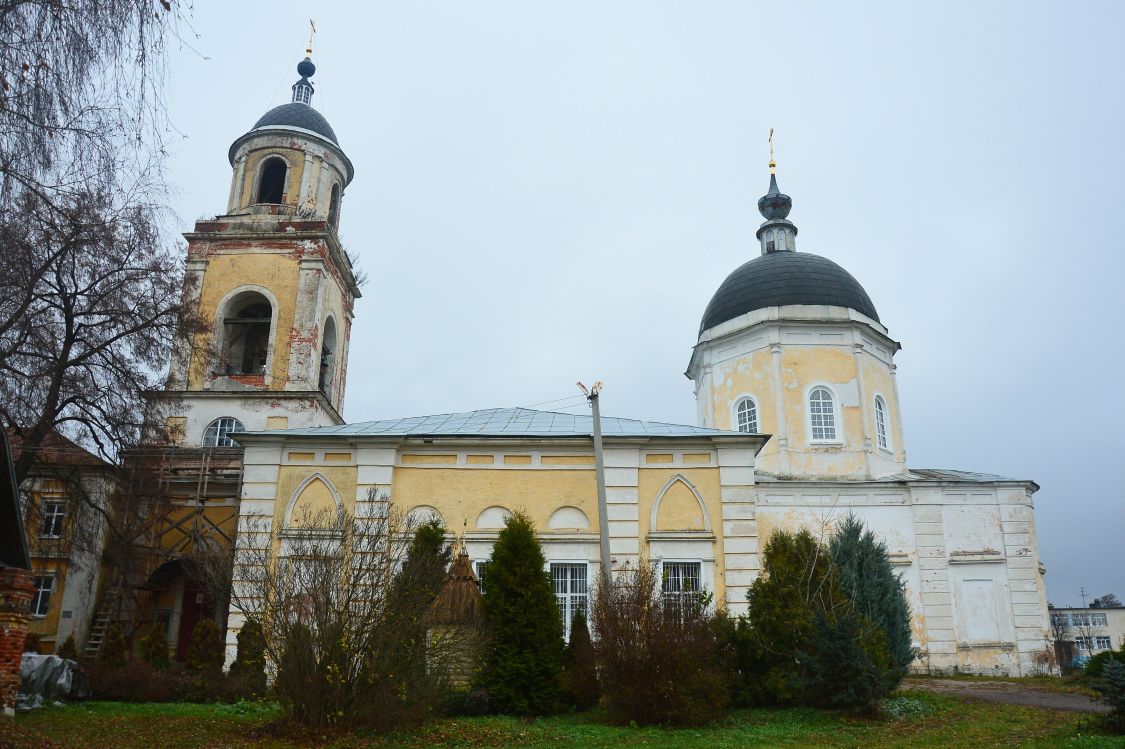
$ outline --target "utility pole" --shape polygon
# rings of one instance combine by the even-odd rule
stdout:
[[[592,406],[593,435],[596,481],[597,487],[601,567],[603,580],[608,582],[611,574],[611,559],[609,545],[608,518],[604,460],[600,416],[599,398],[602,382],[596,382],[589,390],[579,381],[578,386],[586,396]]]

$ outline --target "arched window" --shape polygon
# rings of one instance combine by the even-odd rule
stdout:
[[[279,204],[285,201],[285,186],[287,170],[287,166],[284,160],[278,157],[273,157],[266,160],[260,173],[257,203],[264,203]]]
[[[320,365],[318,389],[326,395],[330,395],[334,377],[336,362],[336,351],[337,343],[336,328],[333,318],[329,317],[326,323],[323,338]]]
[[[874,402],[877,441],[879,448],[889,449],[889,441],[887,425],[887,406],[882,396],[876,394]]]
[[[231,439],[230,434],[245,431],[241,422],[232,417],[222,417],[212,422],[205,430],[203,438],[203,447],[235,447],[236,443]]]
[[[809,395],[809,410],[811,433],[811,440],[815,442],[820,441],[834,441],[838,439],[837,421],[833,394],[827,387],[819,386],[812,389]]]
[[[752,397],[745,397],[738,401],[736,407],[736,421],[737,431],[752,433],[759,433],[758,408]]]
[[[272,307],[268,299],[258,292],[247,292],[236,297],[228,307],[228,315],[224,318],[225,338],[224,366],[221,371],[229,375],[265,374],[269,348],[272,322]]]
[[[340,198],[340,191],[339,184],[333,184],[330,196],[328,219],[329,227],[334,230],[338,229]]]

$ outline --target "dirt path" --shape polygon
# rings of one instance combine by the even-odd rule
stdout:
[[[1109,707],[1083,695],[1056,692],[1033,688],[1016,682],[1002,681],[966,681],[942,679],[908,679],[903,682],[904,687],[921,689],[999,703],[1032,706],[1069,711],[1099,713],[1109,712]]]

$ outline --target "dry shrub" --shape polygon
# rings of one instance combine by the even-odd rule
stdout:
[[[1032,675],[1050,675],[1058,673],[1058,664],[1054,646],[1049,642],[1040,650],[1034,651],[1031,655],[1031,665]]]
[[[262,518],[247,518],[240,529],[231,602],[244,616],[261,624],[265,661],[275,674],[274,691],[288,719],[315,729],[363,726],[385,731],[422,721],[434,713],[446,692],[452,663],[464,645],[457,630],[443,631],[427,640],[422,622],[437,592],[434,580],[440,581],[446,556],[439,553],[415,558],[407,565],[414,528],[391,508],[387,499],[372,492],[354,517],[346,512],[317,512],[298,517],[286,528]]]
[[[617,723],[684,725],[702,725],[718,717],[729,701],[730,679],[724,663],[726,656],[707,597],[699,595],[667,598],[661,594],[656,567],[643,559],[637,566],[626,566],[608,582],[604,577],[596,587],[592,612],[597,660],[610,718]]]

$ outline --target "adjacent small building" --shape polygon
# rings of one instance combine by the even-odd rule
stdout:
[[[1074,656],[1080,660],[1103,651],[1125,649],[1125,608],[1057,608],[1051,607],[1050,616],[1053,629],[1062,640],[1074,643]]]

